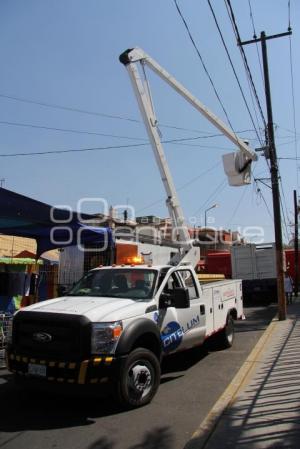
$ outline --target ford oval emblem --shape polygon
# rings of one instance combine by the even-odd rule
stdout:
[[[37,342],[44,343],[52,341],[52,336],[50,334],[43,332],[37,332],[32,335],[33,340]]]

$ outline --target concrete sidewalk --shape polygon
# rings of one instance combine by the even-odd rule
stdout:
[[[288,305],[288,319],[284,321],[273,320],[239,372],[207,417],[185,447],[185,449],[247,449],[276,448],[300,448],[300,301],[298,297],[292,305]]]

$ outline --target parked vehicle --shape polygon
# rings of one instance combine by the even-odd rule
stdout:
[[[276,301],[277,295],[276,255],[275,243],[267,243],[258,245],[254,244],[240,245],[232,245],[231,250],[232,278],[242,279],[242,283],[243,295],[245,302],[250,302],[252,303],[256,301],[263,302],[269,302]]]
[[[172,244],[176,251],[172,256],[169,264],[134,266],[129,265],[102,267],[88,272],[67,295],[30,306],[17,312],[12,322],[7,352],[8,368],[18,376],[36,382],[93,385],[111,383],[115,394],[122,403],[131,407],[137,407],[150,402],[157,390],[160,382],[160,364],[164,356],[202,344],[209,336],[216,334],[224,347],[231,347],[234,336],[234,320],[243,318],[242,288],[240,280],[225,280],[200,287],[194,268],[200,259],[200,251],[190,237],[163,150],[152,105],[148,84],[144,87],[135,64],[148,65],[188,100],[245,152],[255,159],[248,146],[226,127],[170,75],[140,49],[127,50],[119,59],[127,66],[130,75],[167,195],[167,203],[174,233]],[[232,173],[236,183],[243,181],[243,167]]]
[[[157,390],[160,382],[160,362],[164,356],[202,344],[206,338],[214,333],[219,332],[219,340],[223,347],[231,347],[234,338],[233,320],[242,317],[243,311],[241,285],[241,281],[229,281],[219,282],[201,289],[192,266],[172,267],[168,266],[126,267],[104,267],[90,271],[66,296],[35,304],[16,313],[13,322],[12,337],[7,348],[8,368],[18,376],[54,383],[98,385],[109,382],[113,385],[115,393],[120,402],[128,406],[140,406],[150,402]]]

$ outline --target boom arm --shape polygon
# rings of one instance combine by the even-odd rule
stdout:
[[[152,105],[150,94],[148,87],[145,87],[137,66],[136,62],[140,62],[143,63],[143,60],[135,61],[131,63],[124,61],[122,54],[120,57],[120,61],[125,64],[129,74],[138,103],[154,153],[160,173],[167,195],[167,199],[166,201],[172,223],[174,223],[176,232],[178,234],[180,246],[183,248],[188,249],[192,247],[192,242],[185,224],[183,212],[179,203],[175,187],[166,159],[160,138],[159,132],[157,128],[157,120]]]
[[[193,249],[193,244],[184,221],[183,212],[179,203],[174,183],[168,167],[157,126],[157,120],[153,109],[149,86],[142,79],[138,66],[143,70],[145,65],[152,69],[157,75],[165,81],[191,104],[225,135],[251,160],[256,160],[257,156],[255,152],[232,132],[226,125],[211,112],[195,97],[182,85],[155,61],[140,48],[128,49],[120,55],[120,62],[124,64],[128,71],[138,103],[154,153],[159,169],[160,173],[167,195],[167,205],[170,216],[177,232],[182,249],[189,250]]]
[[[252,160],[257,160],[257,155],[244,141],[240,139],[215,115],[180,83],[153,59],[140,48],[133,48],[125,51],[120,57],[120,61],[128,68],[135,63],[139,62],[146,65],[150,68],[161,78],[166,82],[212,123],[216,127],[236,145],[246,156]]]

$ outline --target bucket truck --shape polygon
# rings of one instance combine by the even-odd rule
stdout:
[[[166,265],[127,265],[99,267],[89,272],[64,296],[32,305],[17,312],[12,320],[8,337],[7,358],[8,369],[23,383],[69,387],[73,385],[97,388],[109,384],[118,400],[128,407],[138,407],[150,402],[156,393],[160,384],[161,362],[165,356],[200,345],[215,333],[223,348],[232,346],[234,338],[234,320],[243,318],[242,288],[240,280],[226,280],[203,286],[199,284],[194,268],[199,259],[199,249],[191,239],[184,221],[183,214],[163,150],[152,105],[149,86],[142,81],[137,65],[147,65],[172,86],[234,142],[244,156],[243,163],[246,167],[239,166],[233,175],[242,178],[249,165],[248,161],[256,158],[255,153],[169,74],[140,49],[127,50],[119,57],[129,73],[167,195],[167,205],[174,227],[175,243],[178,247],[177,258]]]

